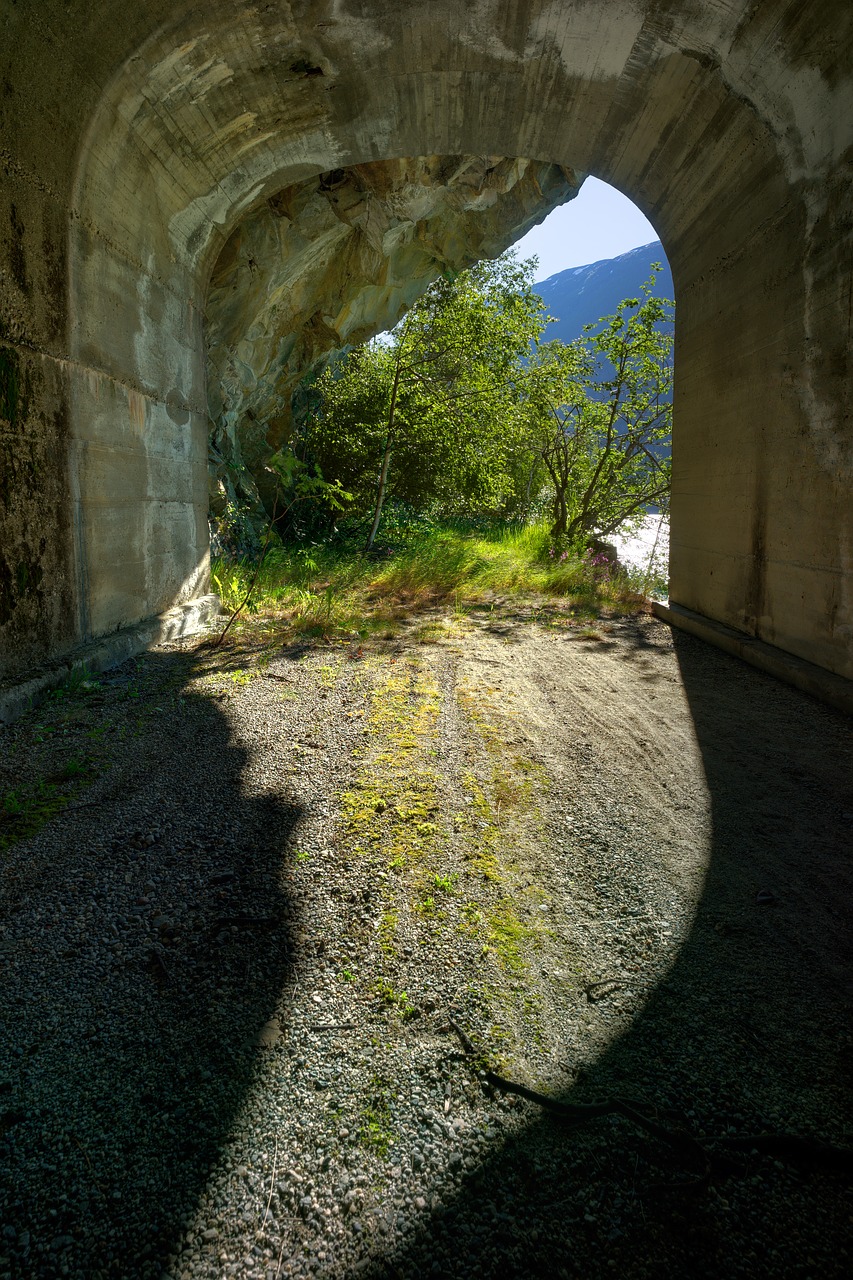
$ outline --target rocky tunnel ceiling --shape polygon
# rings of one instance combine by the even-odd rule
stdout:
[[[443,274],[454,274],[483,258],[495,258],[556,206],[574,197],[584,177],[561,165],[500,156],[453,155],[396,159],[333,170],[283,188],[235,228],[214,265],[205,310],[209,418],[211,506],[218,510],[227,499],[255,505],[260,494],[270,507],[270,480],[264,464],[288,437],[291,394],[303,375],[323,357],[344,347],[357,345],[393,325],[431,282]]]

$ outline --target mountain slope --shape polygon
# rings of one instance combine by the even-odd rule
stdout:
[[[584,326],[614,312],[619,302],[628,297],[640,296],[640,286],[648,280],[653,263],[659,262],[663,269],[657,274],[656,295],[672,299],[674,295],[672,276],[660,241],[655,241],[616,257],[562,271],[535,285],[536,290],[543,299],[549,312],[557,322],[548,325],[543,340],[559,339],[567,343],[578,337]]]

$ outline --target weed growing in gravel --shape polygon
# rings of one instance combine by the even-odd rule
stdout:
[[[485,1014],[493,1018],[500,1009],[500,1021],[514,1027],[513,1038],[523,1058],[526,1044],[539,1043],[542,1013],[538,999],[524,990],[531,960],[551,934],[536,911],[549,901],[541,887],[520,882],[521,850],[540,843],[544,830],[540,801],[549,786],[546,770],[511,748],[512,721],[502,689],[457,685],[457,699],[472,732],[468,767],[459,778],[467,804],[457,815],[457,825],[464,837],[463,851],[472,869],[485,882],[482,900],[468,899],[456,926],[462,934],[481,944],[480,959],[489,962],[473,995]]]
[[[440,808],[448,784],[439,771],[437,756],[440,692],[426,660],[375,657],[361,669],[374,679],[357,780],[341,798],[344,843],[364,858],[364,877],[376,876],[381,898],[378,926],[365,956],[369,984],[387,1011],[406,1021],[417,1013],[400,981],[413,945],[427,948],[450,961],[462,943],[485,961],[477,1002],[490,1020],[497,1016],[514,1027],[520,1043],[535,1043],[538,1022],[535,1005],[520,990],[531,959],[547,934],[538,914],[526,919],[522,911],[537,905],[540,892],[517,882],[518,843],[537,838],[542,820],[537,801],[547,781],[543,770],[507,747],[506,717],[496,713],[481,690],[458,690],[460,708],[471,728],[468,764],[454,775],[454,788],[460,787],[466,803],[453,809],[451,833]],[[353,942],[365,946],[364,925],[356,914],[351,925]],[[483,882],[482,894],[470,894],[476,880]]]
[[[394,1137],[391,1120],[391,1102],[395,1095],[388,1080],[382,1076],[376,1074],[371,1080],[368,1087],[368,1101],[360,1113],[360,1123],[357,1132],[357,1138],[361,1146],[384,1158]]]
[[[369,737],[381,740],[381,749],[360,773],[356,787],[341,796],[345,833],[354,852],[379,847],[384,850],[388,865],[399,871],[424,857],[437,828],[428,818],[437,810],[437,776],[421,764],[423,741],[434,729],[438,711],[438,691],[416,664],[408,661],[380,682],[373,692],[370,715],[366,726]]]
[[[436,888],[448,894],[454,893],[458,880],[458,873],[443,875],[436,873],[433,877],[432,882]]]
[[[532,945],[537,940],[534,931],[522,924],[509,898],[503,898],[487,915],[487,937],[503,969],[510,974],[519,975],[526,970],[525,956],[529,954]]]
[[[386,909],[382,914],[378,928],[379,943],[381,950],[387,954],[396,954],[395,938],[398,920],[398,912]]]
[[[228,672],[223,676],[235,685],[245,687],[262,674],[258,668],[239,668]]]
[[[46,823],[68,805],[78,791],[93,775],[93,768],[90,762],[80,757],[71,757],[53,777],[40,779],[8,790],[0,799],[0,851],[34,834]]]
[[[389,981],[380,978],[374,986],[377,994],[382,1003],[393,1008],[404,1022],[411,1020],[417,1013],[417,1009],[411,1002],[405,990],[397,991]]]
[[[333,665],[324,665],[319,668],[320,682],[321,688],[328,690],[334,687],[340,673],[340,664]]]
[[[520,528],[501,524],[486,532],[448,523],[411,538],[406,544],[388,547],[382,557],[366,556],[351,543],[335,542],[313,545],[309,555],[304,547],[280,546],[269,552],[259,570],[254,560],[232,562],[214,558],[211,573],[225,608],[233,611],[243,599],[257,572],[250,610],[236,624],[238,628],[270,630],[312,637],[393,637],[404,619],[423,610],[451,606],[442,621],[428,620],[415,635],[419,643],[430,644],[462,635],[469,629],[471,609],[492,606],[494,595],[567,600],[561,615],[571,617],[571,611],[591,619],[608,607],[631,613],[647,605],[629,574],[602,574],[581,550],[556,561],[548,556],[549,537],[545,525]],[[553,611],[549,605],[538,620],[548,622]]]
[[[101,687],[100,683],[97,679],[89,670],[87,666],[84,664],[71,670],[66,680],[48,694],[48,701],[56,703],[72,698],[89,695],[98,692]]]

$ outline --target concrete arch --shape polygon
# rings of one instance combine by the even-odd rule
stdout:
[[[54,450],[68,449],[67,482],[55,498],[62,511],[40,554],[33,521],[12,513],[19,561],[64,564],[61,597],[18,592],[0,623],[22,654],[57,653],[199,594],[206,583],[206,440],[201,315],[211,264],[238,219],[282,186],[319,172],[377,159],[462,152],[531,157],[594,173],[629,194],[656,224],[671,260],[678,298],[671,598],[680,605],[841,675],[853,676],[853,446],[849,407],[850,179],[853,132],[853,20],[844,4],[696,5],[690,0],[479,0],[421,6],[410,0],[253,5],[217,0],[203,7],[150,0],[128,16],[115,0],[98,0],[82,32],[49,0],[38,29],[14,28],[34,82],[12,69],[33,118],[14,135],[27,160],[7,181],[9,204],[24,212],[23,253],[40,218],[68,274],[60,315],[45,315],[48,281],[4,292],[4,348],[26,365],[30,401],[43,416],[54,411]],[[48,129],[58,114],[73,144]]]

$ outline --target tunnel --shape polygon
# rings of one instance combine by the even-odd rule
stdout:
[[[842,705],[853,706],[853,431],[851,425],[853,10],[841,0],[709,0],[207,0],[0,2],[0,721],[6,692],[80,654],[126,655],[168,615],[209,601],[208,505],[238,454],[258,469],[287,426],[289,390],[312,362],[393,322],[432,277],[495,254],[595,174],[633,199],[660,232],[678,295],[669,618]],[[263,682],[224,668],[207,692],[183,700],[180,681],[203,676],[199,652],[149,654],[149,690],[132,664],[118,669],[80,712],[81,736],[127,698],[139,739],[113,748],[100,787],[8,854],[0,948],[21,1070],[57,1086],[24,1110],[3,1070],[0,1139],[17,1152],[7,1200],[37,1205],[47,1276],[72,1248],[76,1204],[63,1203],[75,1170],[90,1188],[93,1250],[107,1227],[116,1261],[84,1254],[85,1275],[161,1275],[192,1225],[216,1233],[198,1208],[211,1165],[248,1106],[273,1020],[304,996],[325,1037],[338,1005],[316,1006],[299,965],[334,949],[340,928],[306,929],[309,874],[325,896],[329,797],[314,793],[319,759],[344,760],[324,688],[308,709],[281,696],[303,672],[298,645]],[[740,1140],[753,1111],[778,1087],[770,1122],[834,1138],[819,1109],[847,1084],[845,854],[851,807],[848,722],[676,630],[659,653],[640,631],[630,641],[580,639],[581,673],[544,664],[537,743],[573,752],[559,787],[562,850],[579,790],[591,797],[590,824],[614,829],[644,876],[694,821],[698,886],[665,974],[651,973],[642,1009],[589,1065],[587,1090],[713,1082],[695,1107]],[[380,1241],[372,1275],[556,1275],[547,1233],[567,1210],[535,1161],[567,1136],[539,1119],[490,1155],[485,1184],[467,1176],[455,1203],[428,1204],[409,1254]],[[748,1240],[740,1274],[815,1275],[812,1246],[846,1274],[847,1202],[823,1165],[793,1180],[771,1160],[751,1192],[764,1233]],[[673,1229],[673,1257],[700,1259],[691,1274],[718,1275],[730,1256],[707,1232],[730,1205],[708,1209],[709,1181],[656,1184],[649,1219]],[[164,925],[190,942],[138,967],[100,914],[106,897],[151,942]],[[609,1185],[582,1150],[568,1188],[580,1230],[598,1247],[597,1205],[577,1200]],[[633,708],[584,682],[619,665],[650,680]],[[603,896],[625,898],[608,845],[584,837]],[[269,700],[267,738],[225,701],[224,687]],[[625,743],[626,772],[606,791],[602,725]],[[277,793],[261,775],[264,750],[300,748]],[[515,1202],[527,1218],[514,1270],[507,1266],[505,1206]],[[604,1245],[631,1266],[651,1238],[638,1232]],[[270,1131],[261,1210],[265,1225],[280,1147]],[[368,916],[353,867],[339,910]],[[713,1027],[736,1028],[733,1053],[715,1059]],[[497,638],[507,680],[534,677]],[[638,1145],[629,1138],[620,1177],[632,1191]],[[22,1258],[32,1242],[24,1204],[13,1244]],[[666,775],[642,755],[655,724]],[[110,948],[110,977],[86,967],[97,947]],[[644,778],[655,791],[661,831],[644,810]],[[203,877],[205,901],[193,905],[186,872]],[[279,1255],[243,1273],[283,1275]],[[362,678],[356,646],[340,684]],[[469,693],[481,705],[494,662]],[[372,1072],[375,1041],[354,1047]],[[138,1035],[139,991],[144,991],[146,1040]],[[102,1143],[89,1153],[81,1114]],[[751,880],[754,868],[774,867],[780,878]],[[426,735],[430,770],[441,743]],[[599,1017],[588,988],[583,1015]],[[405,666],[388,656],[388,681]]]
[[[100,0],[82,16],[47,0],[34,13],[22,4],[5,4],[0,335],[3,503],[0,561],[2,676],[6,680],[208,593],[208,455],[210,412],[204,317],[226,249],[283,196],[343,174],[398,171],[431,156],[422,189],[447,183],[448,161],[476,163],[481,197],[502,164],[548,180],[490,231],[447,229],[435,258],[495,253],[498,229],[508,241],[592,173],[629,195],[657,227],[671,263],[679,307],[676,341],[670,603],[686,620],[742,638],[846,685],[853,672],[853,435],[850,424],[852,18],[847,5],[694,5],[682,0],[563,0],[419,6],[412,3],[178,4],[149,0],[131,10]],[[407,305],[401,281],[363,304],[362,333]],[[259,313],[249,296],[231,343],[253,338]],[[313,283],[336,266],[318,258],[302,275]],[[410,214],[416,240],[427,223]]]

